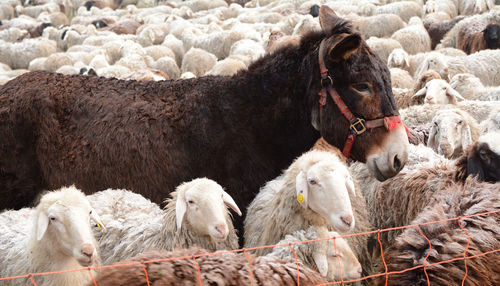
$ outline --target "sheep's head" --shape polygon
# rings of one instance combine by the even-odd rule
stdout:
[[[473,137],[475,130],[478,130],[478,123],[469,115],[465,112],[457,109],[446,109],[438,112],[432,121],[432,126],[429,135],[427,145],[437,153],[449,158],[455,158],[461,155],[464,150],[473,143]]]
[[[43,241],[51,251],[58,252],[69,257],[73,257],[79,264],[85,267],[94,265],[98,262],[97,248],[97,244],[92,231],[90,220],[92,220],[100,226],[104,227],[97,213],[92,208],[84,194],[73,186],[69,187],[64,187],[59,190],[47,193],[41,198],[40,202],[35,211],[34,235],[38,241]]]
[[[495,23],[489,23],[483,31],[483,35],[484,39],[487,44],[487,48],[490,49],[498,49],[500,46],[500,25]]]
[[[450,81],[450,86],[462,95],[467,98],[472,98],[475,93],[476,89],[479,89],[484,87],[479,78],[478,78],[472,74],[468,73],[461,73],[453,76]]]
[[[490,132],[480,136],[477,142],[473,144],[459,160],[457,160],[457,165],[460,173],[460,170],[464,170],[465,174],[458,174],[466,178],[470,176],[477,176],[478,180],[495,183],[500,181],[500,132]]]
[[[338,230],[344,232],[354,228],[355,223],[348,191],[355,195],[355,189],[354,184],[347,168],[334,154],[328,152],[315,150],[307,153],[297,160],[305,159],[304,164],[300,169],[301,170],[296,177],[296,190],[297,200],[302,207],[311,209],[333,225]],[[306,160],[315,157],[320,160]]]
[[[345,239],[339,237],[340,235],[336,232],[329,232],[329,237],[336,237],[335,239],[327,240],[327,249],[317,249],[313,254],[313,258],[320,273],[329,281],[334,281],[349,280],[361,278],[362,268],[356,256]],[[339,260],[340,262],[340,268],[339,265]],[[342,278],[341,275],[341,270],[342,272]]]
[[[464,98],[445,81],[441,79],[433,79],[426,84],[424,88],[420,89],[418,92],[413,95],[413,98],[418,98],[425,95],[424,103],[433,104],[456,104],[458,100],[464,100]]]
[[[207,235],[216,241],[221,241],[226,239],[229,233],[227,221],[229,218],[226,206],[234,210],[239,216],[243,215],[230,195],[225,192],[221,186],[212,180],[205,178],[199,178],[183,184],[177,187],[176,192],[177,196],[176,201],[176,218],[177,230],[184,226],[189,228],[200,235]]]
[[[387,64],[389,68],[393,68],[395,67],[404,69],[405,67],[409,67],[409,57],[408,53],[404,50],[400,48],[398,48],[393,50],[390,54],[388,58],[388,64]]]

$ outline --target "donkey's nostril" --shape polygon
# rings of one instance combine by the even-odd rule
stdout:
[[[396,154],[393,161],[393,166],[396,171],[399,171],[401,167],[401,161],[399,159],[397,154]]]

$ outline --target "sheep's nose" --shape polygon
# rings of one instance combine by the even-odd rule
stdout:
[[[226,237],[228,233],[227,234],[226,225],[224,223],[220,223],[215,226],[215,230],[219,233],[221,237]]]
[[[91,258],[93,254],[95,249],[94,248],[91,244],[85,244],[82,246],[81,253],[84,255],[90,258]]]
[[[348,216],[342,216],[341,218],[342,222],[348,226],[352,226],[351,225],[353,221],[353,217],[350,215],[346,215]]]

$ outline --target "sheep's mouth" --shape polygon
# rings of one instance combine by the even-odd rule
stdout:
[[[93,259],[85,257],[86,258],[81,258],[77,260],[79,264],[83,267],[87,267],[92,266],[94,261],[93,260]]]

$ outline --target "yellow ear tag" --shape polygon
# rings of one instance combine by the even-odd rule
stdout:
[[[472,177],[470,174],[466,179],[466,181],[470,181],[472,178]]]
[[[98,228],[101,229],[101,225],[97,222],[96,223]]]
[[[298,200],[299,204],[303,204],[305,200],[304,197],[304,195],[302,194],[298,194],[297,197],[297,202]]]

